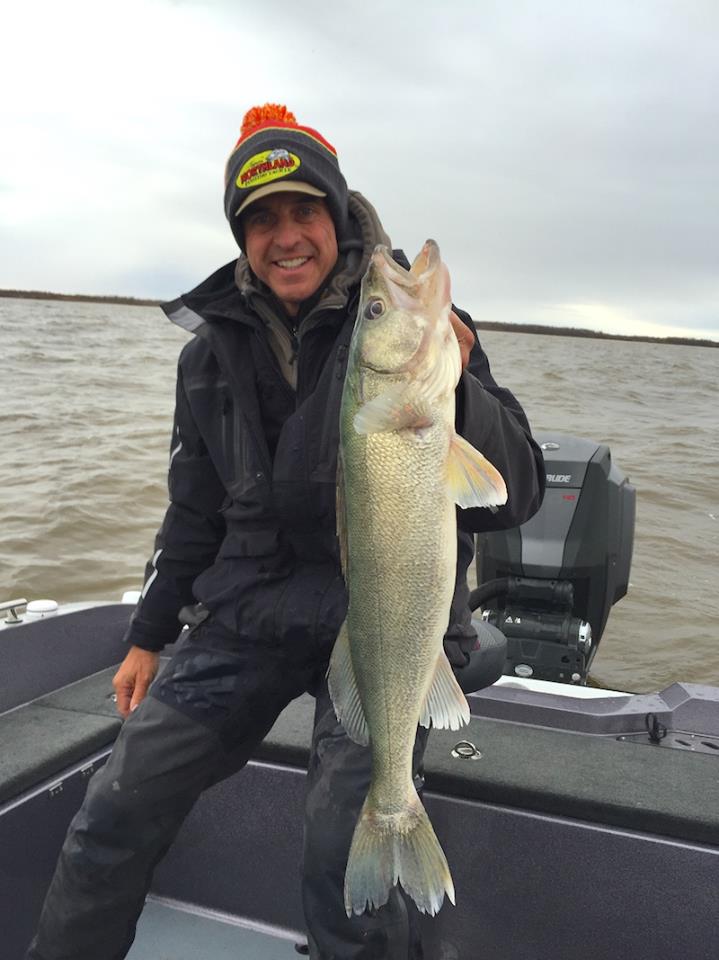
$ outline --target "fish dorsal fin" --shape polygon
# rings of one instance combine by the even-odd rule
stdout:
[[[435,728],[456,730],[470,721],[470,711],[466,698],[455,677],[445,653],[441,651],[438,658],[433,678],[420,715],[420,725],[429,728],[430,724]]]
[[[393,384],[380,394],[360,407],[354,417],[354,426],[357,433],[364,434],[387,432],[410,428],[422,428],[430,426],[433,422],[429,402],[423,392],[412,385],[403,382]]]
[[[462,437],[455,433],[451,441],[447,467],[449,493],[459,506],[464,508],[479,507],[497,507],[506,503],[507,499],[506,485],[499,471],[477,450]]]
[[[328,686],[336,716],[351,739],[361,745],[368,745],[370,741],[369,732],[359,693],[352,661],[346,621],[341,628],[332,653],[328,673]]]

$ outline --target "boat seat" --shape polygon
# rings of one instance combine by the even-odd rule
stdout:
[[[31,622],[29,618],[19,626],[3,630],[0,636],[0,765],[0,805],[64,773],[113,742],[122,724],[112,701],[112,675],[127,649],[123,639],[132,609],[128,604],[104,604]]]
[[[0,805],[12,799],[61,773],[114,741],[120,726],[119,720],[87,716],[34,704],[29,704],[0,718]]]
[[[62,773],[96,753],[113,742],[122,724],[109,697],[112,693],[111,681],[114,667],[64,688],[48,696],[42,697],[0,715],[0,805]],[[77,693],[79,699],[72,708],[67,707]]]
[[[128,649],[123,639],[133,607],[126,604],[103,604],[98,606],[23,624],[3,631],[0,637],[0,677],[9,678],[0,687],[0,805],[52,780],[112,744],[122,726],[113,699],[112,677]]]

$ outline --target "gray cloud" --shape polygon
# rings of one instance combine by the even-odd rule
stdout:
[[[719,239],[719,193],[716,187],[719,145],[715,90],[719,89],[719,59],[715,55],[719,10],[714,2],[663,0],[569,4],[558,0],[437,4],[423,0],[395,5],[373,2],[329,6],[322,0],[276,2],[256,9],[230,2],[168,2],[167,18],[199,17],[204,37],[216,35],[219,53],[197,47],[188,33],[185,48],[164,49],[158,35],[162,96],[155,97],[152,82],[135,114],[114,100],[119,120],[115,134],[80,117],[68,133],[68,119],[36,109],[38,121],[57,145],[57,164],[70,172],[75,151],[90,158],[88,176],[75,182],[73,216],[58,204],[60,222],[15,221],[10,233],[24,242],[0,267],[1,285],[61,286],[63,276],[90,291],[169,296],[234,254],[221,210],[222,168],[247,106],[264,99],[284,101],[337,145],[348,181],[374,201],[393,239],[412,255],[429,234],[440,242],[457,290],[478,314],[505,320],[542,316],[561,323],[567,304],[593,303],[639,322],[702,330],[719,337],[719,286],[715,265]],[[167,71],[177,71],[178,93],[174,98]],[[14,186],[5,174],[2,204]],[[64,240],[65,250],[53,258],[52,249]],[[101,183],[113,192],[97,197]]]

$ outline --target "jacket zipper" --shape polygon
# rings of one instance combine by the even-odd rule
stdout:
[[[295,409],[299,405],[300,391],[300,370],[301,370],[299,354],[300,346],[299,332],[298,327],[292,324],[291,331],[293,355],[292,362],[293,366],[296,365],[296,385],[294,393]]]

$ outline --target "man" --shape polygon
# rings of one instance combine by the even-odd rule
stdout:
[[[287,703],[309,689],[317,696],[316,716],[308,778],[303,893],[311,955],[315,960],[422,957],[414,907],[396,887],[383,908],[348,920],[343,907],[342,882],[352,832],[369,780],[369,750],[352,743],[336,722],[324,679],[330,653],[347,608],[335,530],[335,476],[344,367],[359,296],[359,284],[376,243],[391,245],[373,208],[360,194],[348,191],[333,148],[317,131],[300,125],[286,109],[268,105],[249,111],[226,170],[225,212],[243,255],[165,309],[170,318],[196,335],[180,356],[169,479],[170,503],[127,636],[130,649],[114,680],[120,713],[127,718],[108,763],[92,778],[84,804],[71,825],[28,957],[35,960],[115,960],[128,952],[153,871],[202,789],[242,767]],[[457,392],[457,429],[495,464],[506,481],[509,502],[495,513],[480,509],[462,511],[457,582],[445,644],[454,665],[463,664],[474,641],[465,574],[474,552],[471,532],[517,525],[537,511],[543,491],[541,456],[517,400],[495,384],[468,315],[457,312],[452,317],[465,367]],[[192,628],[151,690],[161,648],[178,637],[178,617]],[[427,736],[421,731],[414,754],[418,772]]]

